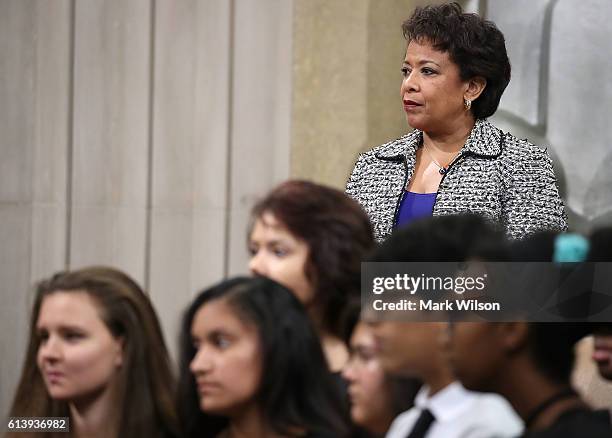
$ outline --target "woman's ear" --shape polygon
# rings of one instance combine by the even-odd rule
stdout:
[[[116,346],[115,357],[115,365],[118,369],[119,368],[123,365],[123,360],[125,349],[125,337],[121,336],[115,339]]]
[[[465,100],[473,101],[477,99],[482,93],[486,87],[487,83],[486,79],[482,77],[478,76],[471,79],[467,82],[467,89],[463,96]]]
[[[505,351],[511,354],[523,350],[527,344],[528,340],[528,324],[525,322],[509,322],[507,323],[502,323],[503,337],[503,347]]]

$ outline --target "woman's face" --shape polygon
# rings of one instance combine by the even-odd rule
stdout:
[[[306,276],[305,269],[309,254],[309,248],[306,242],[297,238],[287,230],[288,229],[270,213],[264,213],[255,223],[249,239],[249,249],[251,256],[249,263],[249,268],[252,273],[270,278],[290,289],[307,308],[313,302],[315,295],[313,286]]]
[[[196,313],[191,325],[191,335],[196,349],[196,353],[190,365],[191,372],[195,375],[201,410],[208,413],[227,416],[234,416],[253,403],[260,386],[262,371],[262,358],[258,330],[253,326],[245,323],[237,317],[234,309],[222,298],[205,304]]]
[[[98,304],[85,292],[65,292],[59,291],[49,295],[43,299],[36,325],[37,334],[40,341],[37,356],[37,364],[51,398],[58,400],[73,401],[102,392],[116,381],[117,373],[123,362],[122,341],[113,336],[99,315]]]
[[[443,323],[428,322],[380,321],[370,324],[374,335],[381,363],[384,370],[391,374],[422,379],[434,366],[438,367],[439,362],[442,358],[442,353],[439,343],[439,338]]]
[[[390,389],[386,383],[385,374],[381,366],[376,350],[375,338],[371,330],[364,323],[360,323],[356,326],[350,341],[350,348],[351,352],[349,361],[343,369],[343,376],[349,383],[348,391],[351,402],[351,417],[355,423],[374,433],[384,433],[389,427],[393,419]]]
[[[451,60],[448,53],[438,51],[425,41],[411,41],[408,45],[402,69],[403,77],[400,93],[402,98],[408,124],[412,127],[428,132],[444,132],[455,129],[455,122],[465,116],[464,97],[469,88],[468,83],[461,81],[459,67]]]

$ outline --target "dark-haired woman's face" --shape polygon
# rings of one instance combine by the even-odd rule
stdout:
[[[290,289],[302,303],[307,307],[312,303],[315,293],[313,286],[306,276],[305,269],[309,254],[309,248],[306,242],[297,238],[280,222],[271,213],[264,213],[261,218],[257,219],[254,226],[249,239],[249,249],[251,256],[249,263],[249,268],[252,273],[270,278]]]
[[[233,416],[239,413],[253,403],[258,392],[261,380],[262,357],[259,336],[256,327],[239,319],[234,309],[222,298],[205,304],[196,313],[192,322],[191,335],[197,352],[189,366],[195,377],[202,411],[216,415]]]
[[[391,388],[387,385],[384,371],[381,365],[377,350],[375,339],[371,329],[365,323],[361,322],[356,325],[350,340],[350,359],[343,369],[342,375],[349,382],[348,391],[351,403],[351,416],[354,422],[372,432],[383,434],[389,428],[394,416],[391,398]]]
[[[465,115],[464,97],[469,85],[461,80],[459,68],[450,58],[448,52],[440,52],[424,41],[421,43],[412,40],[408,45],[402,69],[403,77],[400,93],[402,98],[408,124],[412,127],[428,132],[444,132],[444,130],[455,129],[454,122]]]
[[[110,393],[110,389],[117,381],[118,372],[123,362],[122,341],[113,336],[99,314],[98,306],[87,292],[65,292],[59,291],[49,295],[43,299],[36,324],[37,335],[40,341],[37,357],[37,363],[49,394],[51,398],[70,402],[97,394]]]

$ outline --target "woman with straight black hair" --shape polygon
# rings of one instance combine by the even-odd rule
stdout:
[[[328,368],[317,334],[300,302],[288,289],[269,279],[259,278],[236,278],[224,281],[202,292],[187,309],[183,319],[180,343],[181,351],[178,405],[181,421],[189,437],[330,437],[342,437],[348,434],[348,419],[344,413],[343,405]]]

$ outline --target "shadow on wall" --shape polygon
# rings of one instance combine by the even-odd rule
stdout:
[[[499,110],[492,119],[496,125],[520,138],[527,138],[533,143],[547,148],[553,160],[560,190],[566,204],[570,229],[586,233],[595,228],[612,223],[612,175],[609,171],[612,161],[612,153],[608,145],[612,144],[612,127],[605,115],[612,111],[612,88],[605,77],[605,72],[612,70],[612,60],[601,56],[603,48],[612,48],[612,29],[606,25],[605,17],[612,16],[612,2],[605,0],[586,0],[578,4],[570,0],[548,0],[540,2],[517,0],[510,2],[499,0],[487,0],[480,9],[500,27],[505,36],[513,70],[513,77],[502,99]],[[586,81],[585,72],[590,72]]]
[[[505,36],[512,67],[512,79],[492,120],[502,130],[511,132],[519,138],[527,138],[533,143],[547,148],[553,160],[560,191],[566,205],[570,230],[586,233],[605,225],[612,226],[612,157],[612,126],[607,115],[612,111],[612,88],[606,75],[612,68],[612,59],[601,54],[610,52],[612,44],[612,28],[607,27],[606,18],[612,16],[612,3],[608,0],[584,0],[580,3],[570,0],[544,0],[536,2],[529,0],[479,0],[480,11],[497,24]],[[592,339],[586,339],[578,349],[577,364],[574,371],[574,383],[587,400],[596,407],[608,407],[612,401],[610,386],[599,377],[591,359]]]

